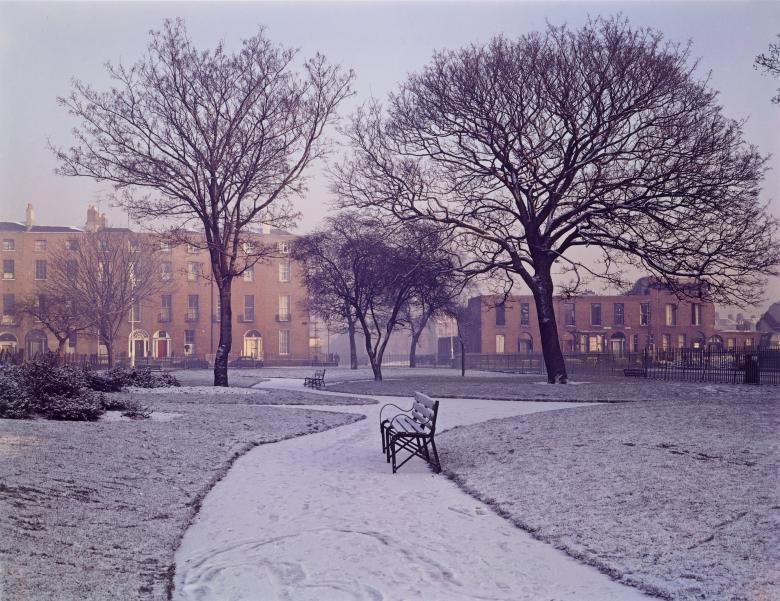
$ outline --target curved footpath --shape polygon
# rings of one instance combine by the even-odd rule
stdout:
[[[375,397],[381,405],[326,407],[339,412],[365,413],[368,419],[321,433],[259,446],[243,456],[205,498],[198,516],[186,533],[176,554],[175,600],[252,601],[328,601],[357,600],[452,601],[481,599],[522,601],[631,601],[649,598],[572,559],[513,526],[444,477],[432,474],[421,460],[412,460],[394,476],[381,453],[378,426],[378,412],[383,401],[409,406],[409,399]],[[489,419],[583,405],[568,403],[546,403],[443,399],[440,406],[439,430]],[[301,379],[274,379],[257,387],[302,389]]]

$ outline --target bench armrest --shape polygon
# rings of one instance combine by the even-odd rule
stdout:
[[[411,407],[408,409],[404,409],[392,403],[389,403],[382,406],[380,410],[380,423],[382,423],[382,419],[383,411],[388,407],[393,407],[397,409],[405,414],[411,413]],[[394,416],[393,419],[399,415]]]

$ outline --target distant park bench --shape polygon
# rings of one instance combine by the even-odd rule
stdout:
[[[392,463],[392,472],[396,473],[398,469],[414,457],[419,457],[431,465],[437,473],[441,471],[441,467],[434,439],[439,403],[426,395],[415,391],[413,405],[409,410],[405,410],[393,404],[385,404],[380,411],[380,431],[382,439],[382,449],[386,456],[387,463]],[[393,407],[402,412],[390,417],[383,419],[383,413],[387,407]],[[398,464],[398,455],[400,451],[407,451],[410,455]]]
[[[324,386],[325,369],[315,371],[314,376],[310,377],[306,377],[304,381],[304,386],[313,388],[320,389]]]
[[[640,367],[636,366],[637,367],[630,367],[623,370],[626,377],[647,377],[647,371],[644,367]]]

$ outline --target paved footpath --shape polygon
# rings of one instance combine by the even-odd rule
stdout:
[[[385,601],[458,601],[462,600],[551,601],[631,601],[649,598],[636,590],[614,582],[605,575],[532,538],[465,493],[443,476],[432,474],[422,461],[412,460],[394,476],[382,456],[378,428],[378,412],[383,401],[409,406],[408,399],[376,397],[381,405],[313,408],[365,414],[368,419],[321,433],[257,447],[238,460],[225,477],[207,494],[197,519],[187,531],[177,553],[174,600],[251,601]],[[439,430],[489,419],[583,405],[567,403],[505,402],[443,398],[440,405]],[[275,379],[259,387],[302,389],[301,380]]]

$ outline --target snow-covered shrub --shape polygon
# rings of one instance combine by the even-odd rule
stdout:
[[[139,401],[133,399],[126,401],[124,410],[121,414],[132,419],[146,419],[150,417],[152,412],[152,409]]]
[[[25,363],[22,367],[23,380],[28,393],[32,398],[34,408],[37,412],[44,413],[43,409],[48,398],[59,397],[71,398],[79,396],[87,386],[87,381],[82,369],[70,366],[57,366],[55,362],[44,360],[42,361],[32,361]]]
[[[31,407],[30,398],[23,382],[23,374],[21,368],[15,365],[5,364],[7,365],[0,365],[0,418],[17,419],[28,417],[31,411]]]
[[[85,369],[85,376],[87,380],[87,386],[92,390],[103,392],[119,392],[127,385],[130,377],[130,371],[122,367],[114,367],[104,371],[96,371]]]
[[[105,412],[103,404],[103,395],[84,388],[79,394],[72,396],[54,396],[48,397],[41,411],[42,415],[50,419],[59,420],[82,421],[95,421]]]
[[[134,387],[145,388],[177,387],[181,384],[175,377],[168,373],[162,372],[154,373],[148,368],[137,368],[129,372],[127,384]]]

